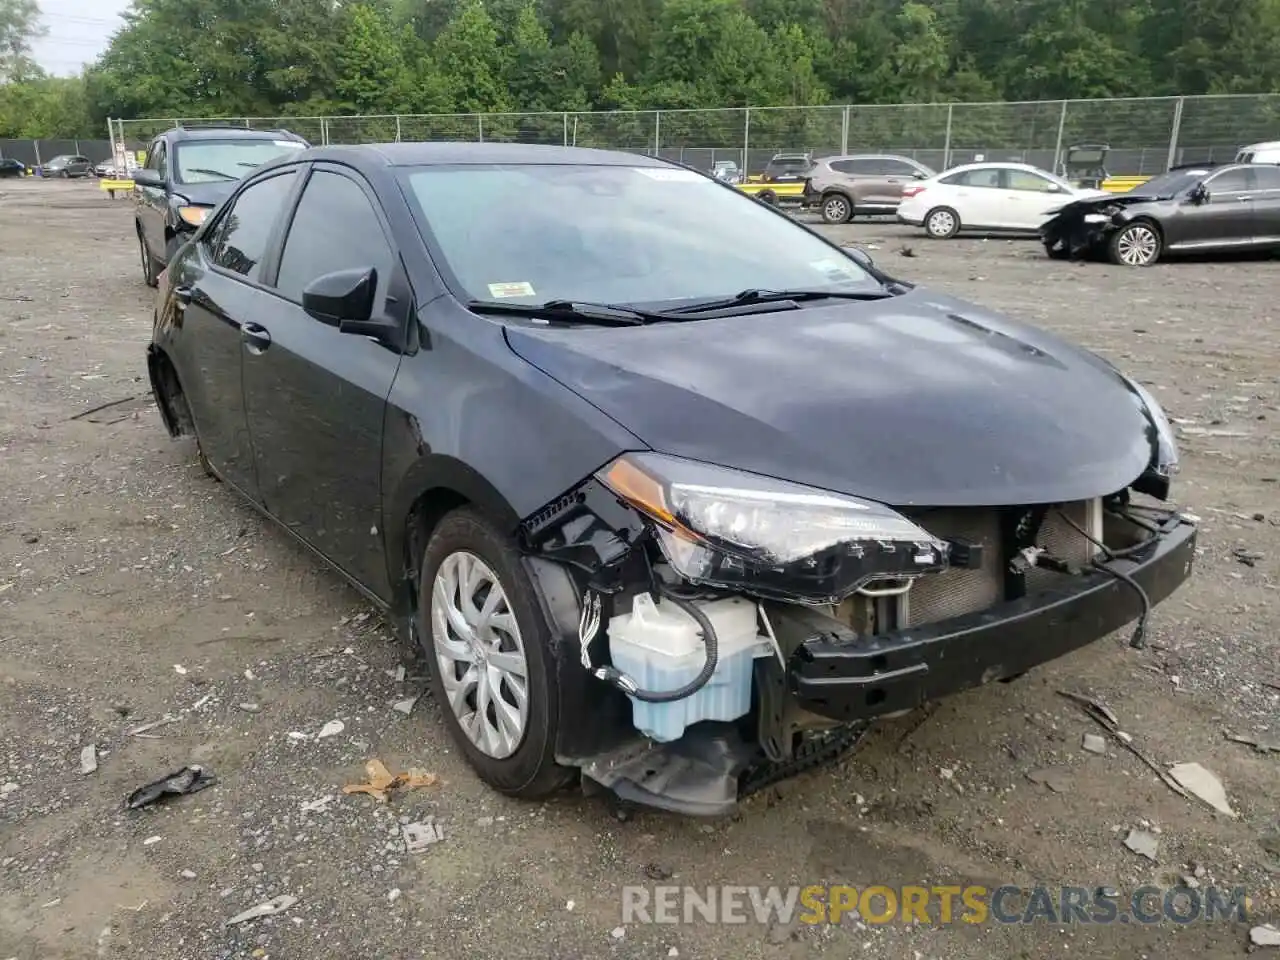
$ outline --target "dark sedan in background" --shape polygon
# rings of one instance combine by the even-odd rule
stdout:
[[[1280,166],[1261,164],[1232,164],[1219,167],[1191,167],[1176,169],[1141,184],[1129,192],[1069,203],[1043,225],[1041,235],[1048,256],[1058,259],[1104,257],[1123,266],[1151,266],[1166,254],[1280,248]]]
[[[0,178],[13,177],[23,177],[26,173],[26,165],[17,159],[9,158],[0,158]]]
[[[136,195],[135,222],[144,281],[154,287],[160,272],[220,201],[229,195],[244,175],[283,154],[307,148],[306,140],[285,130],[253,130],[240,127],[203,126],[170,128],[156,137],[148,147],[144,165],[131,173]]]
[[[41,165],[40,169],[42,177],[75,178],[86,177],[91,175],[93,171],[93,163],[88,158],[78,155],[60,155]]]
[[[540,798],[580,775],[630,800],[694,814],[722,814],[743,795],[851,750],[873,719],[1022,672],[1144,616],[1189,576],[1197,539],[1191,520],[1164,505],[1178,460],[1170,425],[1151,394],[1095,355],[1024,324],[885,275],[871,263],[710,176],[639,154],[513,144],[410,143],[301,150],[250,173],[168,264],[147,357],[154,397],[171,434],[194,433],[206,467],[343,574],[427,651],[434,699],[465,758],[490,786],[516,796]]]

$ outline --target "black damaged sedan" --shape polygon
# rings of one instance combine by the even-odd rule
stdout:
[[[1091,353],[974,305],[902,281],[711,177],[653,158],[611,152],[499,144],[397,144],[307,149],[270,163],[243,180],[161,277],[149,367],[155,398],[170,433],[194,435],[203,464],[362,590],[427,655],[445,723],[481,779],[512,796],[541,797],[576,779],[633,801],[700,815],[725,812],[743,795],[851,750],[872,720],[1032,668],[1138,621],[1190,576],[1196,528],[1166,505],[1178,455],[1167,419],[1149,392]]]

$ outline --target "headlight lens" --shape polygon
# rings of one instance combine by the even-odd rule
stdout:
[[[1145,387],[1133,380],[1129,380],[1130,385],[1143,407],[1155,430],[1156,436],[1156,449],[1152,466],[1159,475],[1170,478],[1178,472],[1179,462],[1179,453],[1175,435],[1171,424],[1161,405]]]
[[[212,208],[207,206],[201,206],[189,205],[179,207],[178,212],[183,221],[194,227],[199,227],[205,220]]]
[[[692,582],[816,603],[836,602],[872,580],[912,578],[946,568],[949,546],[896,512],[880,504],[743,472],[660,454],[625,454],[598,473],[596,478],[620,498],[652,520],[661,548],[675,572]]]

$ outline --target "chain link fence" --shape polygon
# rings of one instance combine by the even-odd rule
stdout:
[[[287,129],[317,144],[366,143],[401,141],[486,141],[595,147],[658,155],[708,169],[718,160],[732,160],[747,172],[759,172],[776,152],[803,152],[818,156],[874,151],[910,156],[938,170],[979,159],[1020,161],[1059,171],[1067,148],[1076,144],[1105,144],[1111,147],[1106,166],[1115,175],[1153,175],[1177,164],[1231,160],[1242,144],[1280,138],[1280,94],[1263,94],[1061,101],[826,106],[684,110],[322,117],[172,118],[108,121],[111,139],[138,150],[163,129],[181,125],[229,125],[254,129]]]

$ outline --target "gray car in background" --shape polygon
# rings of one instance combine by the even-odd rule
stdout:
[[[890,214],[895,212],[901,200],[903,190],[907,185],[935,176],[934,170],[910,158],[885,154],[859,154],[818,159],[808,174],[804,202],[806,207],[818,207],[825,222],[831,224],[846,223],[855,215]]]

